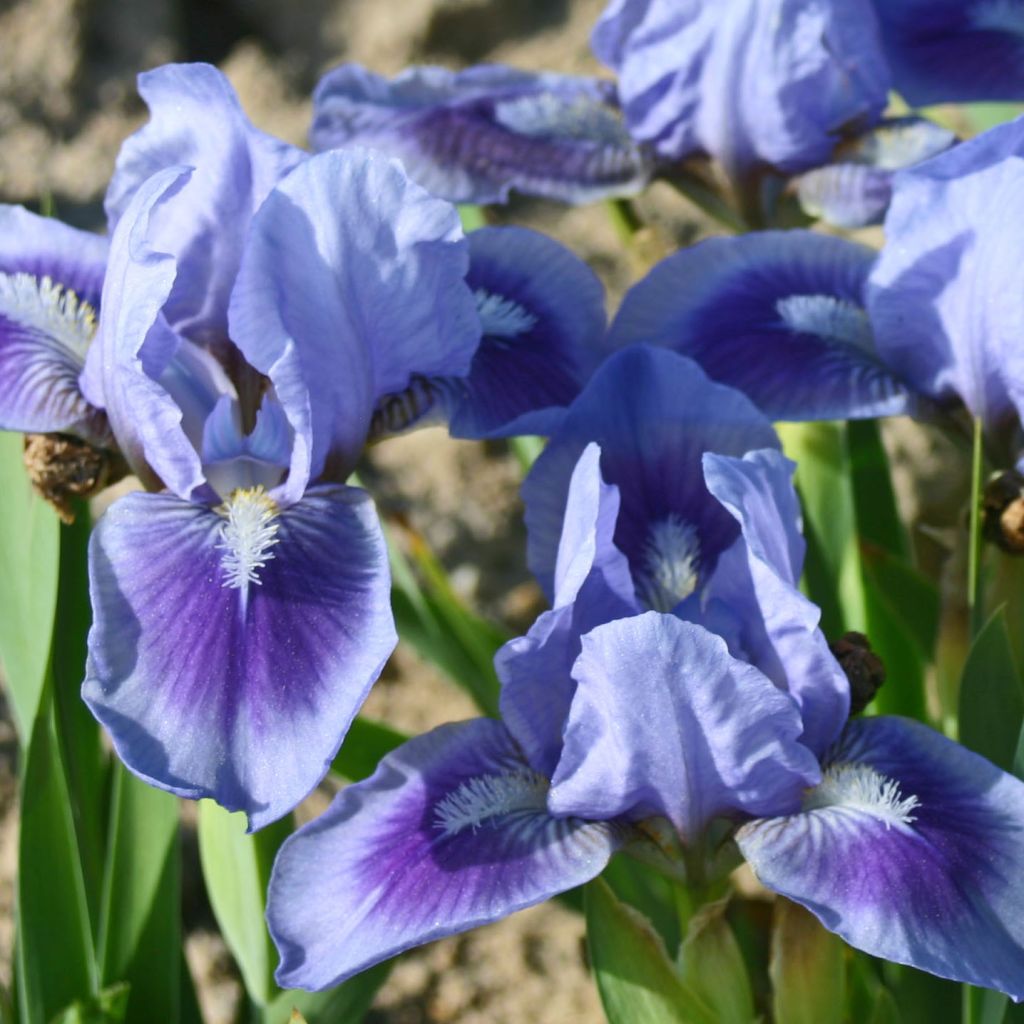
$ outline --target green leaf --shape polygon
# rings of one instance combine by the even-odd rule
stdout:
[[[844,947],[842,940],[824,928],[811,913],[795,903],[779,897],[775,903],[771,959],[769,971],[773,987],[773,1018],[776,1024],[841,1024],[845,1017],[845,980]]]
[[[725,915],[728,898],[703,905],[691,919],[679,956],[681,974],[685,983],[707,1003],[722,1024],[750,1024],[755,1018],[753,998],[747,971],[742,954]]]
[[[373,774],[381,758],[409,738],[405,735],[384,724],[358,716],[350,726],[342,746],[332,765],[332,771],[351,781],[359,781]]]
[[[866,542],[893,555],[906,558],[910,550],[909,538],[900,518],[889,467],[888,457],[883,446],[877,420],[854,420],[846,424],[847,443],[858,534],[862,543]]]
[[[322,992],[286,991],[277,996],[271,1005],[263,1011],[263,1024],[294,1024],[291,1014],[296,1010],[308,1024],[338,1024],[361,1021],[367,1013],[378,990],[390,972],[392,962],[385,962],[359,974],[336,988]]]
[[[901,1017],[895,1000],[888,990],[883,987],[879,986],[874,998],[874,1002],[868,1024],[901,1024]]]
[[[98,994],[98,975],[90,918],[65,772],[56,730],[52,700],[46,687],[25,760],[21,797],[21,820],[18,853],[20,869],[17,884],[18,908],[18,987],[21,1024],[44,1024],[71,1004]]]
[[[848,464],[848,454],[844,424],[817,422],[777,425],[786,455],[797,462],[796,484],[801,497],[804,516],[804,530],[808,545],[804,582],[808,595],[822,610],[822,631],[833,640],[848,630],[866,631],[867,617],[859,554],[855,502]]]
[[[103,990],[97,996],[86,1001],[79,1001],[56,1015],[50,1024],[123,1024],[129,999],[129,984],[120,983]]]
[[[630,856],[615,856],[607,867],[602,876],[617,897],[637,910],[646,917],[659,934],[667,949],[678,949],[681,941],[680,920],[676,908],[672,882],[662,874],[649,868]]]
[[[983,755],[1005,771],[1012,771],[1018,742],[1024,721],[1024,689],[1012,650],[1004,609],[1000,608],[990,618],[972,644],[961,678],[959,704],[960,741],[969,748]]]
[[[97,921],[101,915],[99,904],[102,886],[111,762],[103,747],[99,725],[82,700],[80,692],[85,670],[87,635],[91,622],[91,608],[88,587],[87,556],[90,528],[89,510],[82,502],[73,524],[60,526],[60,567],[54,634],[60,641],[53,646],[51,661],[54,701],[70,793],[91,917]]]
[[[244,813],[229,813],[211,800],[202,800],[199,804],[199,847],[203,873],[212,908],[227,944],[237,962],[250,998],[260,1006],[267,1005],[278,991],[273,981],[276,953],[264,920],[265,896],[274,856],[278,848],[290,831],[290,818],[285,818],[253,834],[245,834],[246,821]]]
[[[881,965],[888,989],[897,1003],[901,1024],[961,1024],[961,985],[912,968],[886,962]]]
[[[1005,994],[992,990],[964,984],[962,988],[963,1002],[962,1024],[1003,1024],[1009,1004],[1009,999]]]
[[[113,771],[109,828],[98,941],[101,981],[106,984],[125,979],[130,985],[125,1024],[149,1024],[155,1007],[161,1007],[161,1021],[172,1024],[180,1020],[180,960],[174,954],[181,946],[181,864],[179,840],[179,801],[173,796],[144,783],[117,762]]]
[[[635,910],[617,899],[609,886],[600,878],[586,886],[585,906],[588,944],[591,962],[609,1024],[715,1024],[717,1019],[712,1009],[686,986],[672,963],[660,938],[648,921]]]
[[[22,746],[26,746],[37,715],[46,675],[57,596],[59,545],[59,524],[55,511],[32,490],[22,461],[23,439],[21,434],[0,432],[0,536],[0,658],[16,726]]]

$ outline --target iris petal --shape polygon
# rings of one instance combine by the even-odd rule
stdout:
[[[343,790],[323,816],[285,841],[275,865],[268,896],[268,924],[282,957],[276,978],[284,987],[326,988],[404,949],[496,920],[591,879],[601,871],[621,840],[616,826],[550,817],[543,806],[547,782],[531,771],[506,730],[498,721],[478,720],[440,727],[403,745],[383,759],[373,777]]]
[[[367,438],[374,409],[380,397],[405,390],[414,376],[465,375],[479,341],[480,327],[472,294],[464,282],[468,255],[455,209],[414,185],[397,162],[359,149],[313,156],[272,191],[256,216],[230,306],[231,335],[251,365],[269,377],[297,437],[287,489],[291,499],[298,497],[307,479],[316,479],[323,472],[343,480],[351,470]]]
[[[741,524],[742,544],[736,555],[746,563],[741,567],[725,556],[708,586],[708,601],[717,600],[732,610],[741,624],[740,639],[746,657],[796,699],[805,727],[800,741],[820,755],[835,740],[849,714],[849,684],[818,626],[821,611],[798,591],[798,584],[803,565],[805,546],[800,530],[800,509],[791,481],[795,465],[774,450],[752,452],[739,459],[707,453],[703,458],[707,487]]]
[[[673,616],[652,612],[600,626],[585,636],[573,674],[578,683],[565,733],[564,750],[553,779],[549,805],[554,813],[599,818],[663,815],[673,822],[685,840],[697,837],[710,818],[742,812],[759,813],[756,808],[798,808],[803,789],[819,780],[818,763],[810,751],[796,742],[802,728],[796,705],[756,669],[730,656],[722,639]]]
[[[770,418],[785,420],[873,417],[907,412],[911,404],[907,388],[876,354],[869,319],[864,309],[866,284],[875,254],[871,250],[851,242],[806,231],[769,232],[710,239],[668,257],[629,291],[609,333],[608,344],[613,350],[639,342],[670,348],[697,361],[712,379],[742,390]]]
[[[151,228],[153,249],[175,256],[179,271],[165,310],[169,323],[195,341],[216,343],[226,338],[228,301],[252,215],[278,180],[307,156],[300,150],[255,129],[246,116],[228,79],[211,64],[169,64],[139,75],[139,91],[150,110],[150,121],[123,144],[105,202],[111,233],[125,213],[133,196],[150,176],[172,166],[190,166],[196,171],[175,201],[156,210]]]
[[[650,161],[625,130],[610,84],[597,79],[525,72],[498,65],[479,66],[455,73],[439,67],[413,67],[389,81],[356,65],[343,65],[323,76],[314,94],[313,147],[320,151],[353,143],[375,147],[400,158],[412,177],[428,191],[451,201],[482,204],[506,202],[510,189],[578,204],[611,196],[638,192],[652,173]]]
[[[308,793],[326,772],[351,720],[396,643],[388,602],[389,575],[383,538],[369,497],[359,490],[338,486],[311,489],[299,504],[277,510],[267,497],[252,496],[251,516],[232,518],[166,494],[133,494],[119,500],[97,524],[90,550],[90,577],[94,618],[83,697],[111,735],[122,759],[136,773],[162,788],[193,798],[211,796],[231,810],[245,809],[254,828],[280,817]]]
[[[779,446],[770,424],[741,393],[708,380],[695,363],[669,352],[638,344],[612,356],[599,369],[572,406],[522,486],[528,531],[528,564],[549,596],[553,595],[554,571],[571,476],[581,453],[590,441],[600,444],[603,479],[619,488],[621,500],[614,541],[629,561],[635,583],[648,568],[648,548],[652,526],[674,514],[694,527],[700,539],[699,576],[712,573],[717,555],[735,540],[738,530],[731,516],[707,493],[700,469],[700,458],[705,449],[739,455],[750,449]]]
[[[811,793],[803,813],[751,822],[739,831],[736,842],[766,886],[804,905],[852,945],[871,954],[957,980],[998,989],[1020,1000],[1024,991],[1024,785],[975,754],[914,721],[891,718],[853,720],[827,761],[824,784]]]

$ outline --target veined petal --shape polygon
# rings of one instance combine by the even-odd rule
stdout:
[[[628,292],[609,332],[608,347],[616,349],[640,342],[662,346],[694,359],[712,379],[742,390],[768,417],[785,420],[875,417],[906,412],[911,405],[908,389],[878,356],[865,304],[865,289],[875,254],[868,248],[846,240],[806,231],[767,231],[729,238],[711,238],[665,259]]]
[[[107,239],[34,214],[20,207],[0,205],[0,429],[30,432],[72,432],[97,445],[111,444],[106,417],[83,396],[78,379],[94,334],[108,247]]]
[[[246,116],[228,79],[214,66],[199,63],[166,65],[139,75],[139,91],[150,110],[150,121],[123,144],[105,202],[111,233],[124,215],[135,193],[152,174],[179,165],[195,169],[191,179],[175,198],[155,211],[150,228],[152,249],[175,256],[179,270],[165,310],[169,323],[196,342],[219,341],[226,337],[228,301],[253,213],[277,181],[307,157],[302,151],[255,129]]]
[[[502,723],[482,719],[443,726],[405,744],[384,758],[371,778],[342,790],[324,816],[302,828],[281,847],[270,882],[267,915],[270,931],[282,956],[276,979],[284,987],[326,988],[409,947],[493,921],[587,881],[599,874],[620,842],[624,831],[612,824],[551,817],[544,808],[548,782],[529,768]]]
[[[750,452],[741,459],[708,453],[704,457],[704,475],[709,490],[740,524],[742,543],[734,554],[724,555],[708,587],[708,601],[720,601],[732,611],[740,625],[740,642],[748,659],[795,699],[800,708],[805,729],[800,741],[819,755],[835,740],[849,715],[849,683],[819,628],[820,610],[799,591],[798,584],[806,548],[800,530],[800,509],[791,478],[796,466],[775,450]]]
[[[81,381],[84,392],[95,404],[103,403],[120,448],[133,471],[152,487],[162,483],[183,499],[205,492],[205,482],[198,453],[186,433],[183,410],[167,388],[182,384],[172,367],[183,340],[169,328],[161,312],[177,272],[173,258],[152,248],[148,234],[151,212],[179,191],[191,172],[178,167],[157,173],[139,188],[113,235],[102,297],[103,316],[95,343],[90,347]],[[168,387],[159,382],[166,371]]]
[[[269,377],[297,438],[287,488],[292,499],[327,466],[330,477],[345,479],[367,439],[374,408],[381,397],[405,390],[414,376],[465,375],[481,335],[472,293],[466,285],[467,252],[455,208],[428,195],[407,177],[398,162],[358,149],[311,157],[272,191],[256,216],[231,303],[231,335],[251,365]]]
[[[314,93],[313,147],[320,151],[353,143],[377,148],[401,159],[411,176],[431,193],[451,201],[482,204],[507,202],[510,189],[573,203],[586,203],[639,191],[649,179],[653,167],[646,153],[633,141],[622,122],[612,85],[598,79],[526,72],[498,65],[484,65],[455,73],[440,67],[412,67],[390,81],[351,63],[334,69],[323,76]]]
[[[798,808],[803,789],[819,780],[818,764],[811,752],[796,741],[802,728],[796,705],[755,668],[730,656],[723,639],[673,616],[650,612],[600,626],[583,637],[581,654],[573,670],[577,686],[564,736],[564,750],[553,778],[549,804],[554,813],[597,818],[665,816],[674,823],[685,841],[693,841],[714,816],[759,812],[755,808]]]
[[[949,103],[1024,99],[1024,4],[1019,0],[874,0],[895,87],[912,107]]]
[[[386,549],[372,503],[364,492],[346,487],[317,487],[297,504],[281,509],[263,491],[236,492],[219,511],[162,494],[133,494],[118,500],[98,523],[90,545],[90,586],[94,616],[83,697],[110,733],[124,764],[152,784],[189,798],[212,797],[231,810],[245,810],[254,829],[279,817],[300,801],[324,775],[351,721],[394,646]]]
[[[851,721],[839,743],[827,756],[822,784],[807,795],[803,813],[755,821],[740,829],[736,841],[763,884],[805,906],[853,946],[871,954],[957,980],[998,989],[1020,1000],[1024,993],[1024,784],[975,754],[918,723],[896,718],[870,718]]]
[[[601,344],[606,328],[603,286],[587,265],[558,242],[532,230],[516,227],[483,228],[468,235],[470,263],[466,280],[474,295],[484,332],[467,377],[455,382],[449,405],[449,431],[453,436],[472,438],[550,433],[601,357]]]
[[[690,538],[688,565],[696,581],[709,575],[720,552],[732,542],[739,531],[730,515],[706,492],[699,466],[701,455],[706,449],[739,456],[750,449],[779,446],[770,424],[741,393],[708,380],[695,363],[667,351],[636,344],[606,360],[571,407],[522,486],[528,532],[528,563],[550,599],[554,591],[554,571],[571,476],[586,445],[598,442],[602,479],[619,487],[621,503],[614,536],[615,546],[627,557],[638,596],[651,589],[649,577],[679,554]]]
[[[870,276],[868,306],[880,354],[890,366],[918,390],[940,399],[958,398],[992,430],[1008,419],[1017,420],[1024,405],[1024,370],[1020,342],[1020,325],[1024,320],[1024,294],[1016,286],[1016,269],[1024,257],[1020,236],[1005,227],[1024,215],[1024,117],[995,128],[896,176],[893,199],[885,224],[887,242]]]

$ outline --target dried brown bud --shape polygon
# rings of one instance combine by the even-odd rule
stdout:
[[[1024,555],[1024,477],[1014,470],[1008,470],[992,478],[986,486],[983,498],[983,536],[1009,554]]]
[[[884,664],[879,656],[872,651],[867,636],[858,632],[848,632],[830,645],[830,649],[849,680],[851,695],[850,715],[855,716],[866,708],[885,681],[886,673]]]
[[[56,509],[63,522],[70,523],[75,519],[75,501],[86,499],[125,475],[127,468],[119,456],[107,450],[95,448],[79,438],[61,434],[26,434],[23,459],[33,488]]]

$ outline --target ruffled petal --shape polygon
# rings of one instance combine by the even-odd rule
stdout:
[[[768,231],[736,237],[710,239],[668,257],[629,291],[609,332],[608,346],[615,349],[641,342],[669,348],[698,362],[710,378],[741,390],[771,419],[792,420],[873,417],[907,412],[912,399],[906,387],[876,354],[871,325],[864,307],[866,283],[875,255],[870,249],[844,239],[803,231]]]
[[[231,336],[251,364],[269,377],[297,438],[287,485],[293,498],[326,468],[331,478],[345,479],[366,440],[375,406],[382,396],[406,390],[413,376],[465,375],[479,341],[480,325],[471,291],[466,287],[467,252],[455,208],[430,196],[407,178],[398,162],[359,149],[311,157],[272,191],[256,216],[231,302]]]
[[[855,947],[877,956],[957,980],[1001,990],[1020,1000],[1024,992],[1024,785],[982,758],[916,722],[893,718],[854,719],[826,762],[823,783],[807,796],[803,813],[753,822],[740,829],[736,841],[763,884],[808,908],[829,928]]]
[[[1024,368],[1021,364],[1020,326],[1024,321],[1024,291],[1017,287],[1018,269],[1024,259],[1024,242],[1019,233],[1006,228],[1024,216],[1024,117],[991,130],[895,177],[895,193],[885,224],[887,242],[870,276],[868,306],[881,358],[914,387],[938,399],[959,398],[991,429],[1007,418],[1017,419],[1024,400]]]
[[[389,607],[389,571],[383,537],[369,496],[351,487],[315,487],[299,503],[281,510],[260,490],[233,496],[220,512],[163,494],[133,494],[119,500],[98,523],[90,546],[90,585],[94,617],[83,697],[108,730],[125,765],[152,784],[189,798],[212,797],[230,810],[245,810],[254,829],[280,817],[300,801],[325,774],[350,722],[397,641]]]
[[[700,151],[717,158],[730,173],[741,174],[759,162],[789,172],[824,163],[842,130],[876,121],[887,103],[888,73],[871,4],[866,0],[847,0],[842,4],[796,0],[737,0],[727,3],[680,3],[676,0],[626,0],[611,4],[594,30],[591,42],[598,57],[619,74],[619,92],[629,128],[636,138],[653,144],[661,156],[674,160]]]
[[[153,249],[175,256],[179,270],[165,312],[170,324],[196,342],[218,342],[226,338],[228,301],[253,213],[277,181],[307,157],[303,152],[254,128],[246,116],[228,79],[212,65],[198,64],[168,64],[139,76],[139,91],[150,110],[150,121],[123,144],[105,202],[111,233],[123,216],[139,187],[156,172],[175,166],[191,166],[195,172],[175,200],[156,210],[150,228]]]
[[[525,72],[498,65],[479,66],[455,73],[440,67],[412,67],[390,81],[351,63],[328,72],[316,87],[311,142],[318,152],[354,143],[374,147],[401,159],[412,177],[431,193],[454,202],[483,204],[507,202],[510,189],[572,203],[588,203],[610,196],[637,193],[648,181],[653,165],[627,132],[615,101],[614,87],[597,79]]]
[[[606,326],[603,286],[587,265],[558,242],[532,230],[516,227],[483,228],[468,235],[470,265],[466,280],[473,291],[484,332],[467,377],[454,381],[447,401],[450,433],[456,437],[475,438],[550,433],[599,360]]]
[[[747,658],[797,701],[805,727],[800,741],[819,755],[836,739],[849,714],[849,683],[819,628],[820,610],[797,589],[806,548],[800,531],[800,506],[791,480],[795,465],[775,450],[752,452],[740,459],[707,453],[704,457],[704,475],[709,490],[735,518],[741,529],[742,541],[734,558],[723,556],[708,589],[708,600],[728,606],[740,624],[739,638]]]
[[[552,780],[549,806],[554,813],[597,818],[664,816],[672,821],[685,841],[694,841],[712,817],[741,813],[764,814],[756,808],[798,809],[804,788],[817,782],[820,774],[815,756],[796,741],[802,728],[796,705],[756,669],[730,656],[723,639],[673,616],[650,612],[600,626],[583,637],[582,652],[572,672],[578,683],[564,737],[564,750]]]
[[[191,172],[179,167],[156,173],[137,190],[113,235],[102,298],[103,314],[95,344],[90,348],[82,378],[83,390],[92,402],[104,406],[120,448],[134,472],[152,487],[162,483],[183,499],[205,492],[205,482],[197,450],[185,432],[183,411],[168,389],[183,384],[173,363],[183,341],[167,324],[161,313],[176,277],[175,259],[153,247],[151,225],[153,212],[180,192]],[[159,382],[167,371],[167,386]]]
[[[1024,99],[1024,5],[1018,0],[876,0],[875,5],[895,87],[914,108],[948,102],[954,103]]]
[[[267,919],[282,958],[276,979],[283,987],[326,988],[404,949],[496,920],[591,879],[601,871],[620,842],[622,831],[614,825],[553,818],[545,809],[547,782],[527,766],[506,729],[498,722],[483,719],[444,726],[404,744],[383,759],[372,778],[342,790],[324,816],[302,828],[281,847],[269,886]]]
[[[738,532],[735,522],[705,489],[700,468],[701,453],[708,450],[739,455],[751,449],[779,446],[770,424],[740,392],[710,382],[695,363],[667,351],[636,345],[614,355],[603,364],[574,403],[522,486],[528,532],[528,564],[549,597],[553,596],[555,568],[570,479],[581,454],[589,442],[597,442],[601,450],[600,467],[604,480],[619,487],[621,502],[614,538],[615,546],[627,557],[639,595],[650,572],[652,530],[662,523],[678,523],[691,531],[695,540],[692,569],[700,580],[711,574],[718,554],[733,542]]]
[[[94,334],[108,247],[107,239],[36,215],[18,206],[0,206],[0,429],[30,432],[64,432],[76,434],[99,446],[112,444],[106,417],[83,396],[78,379]]]

